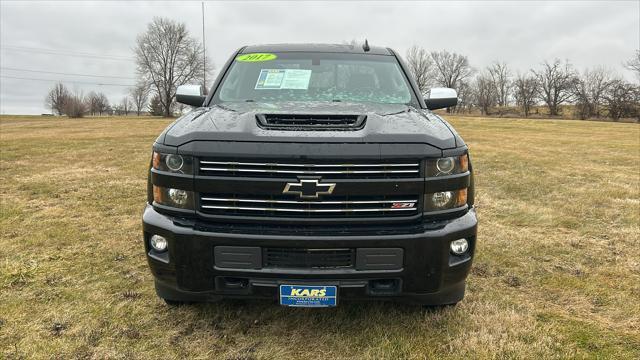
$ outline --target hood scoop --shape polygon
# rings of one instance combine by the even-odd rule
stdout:
[[[364,127],[367,117],[366,115],[334,114],[270,114],[256,114],[256,118],[258,125],[262,128],[272,130],[280,130],[303,131],[307,130],[320,131],[350,131],[359,130]]]

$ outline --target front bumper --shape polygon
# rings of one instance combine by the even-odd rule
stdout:
[[[300,235],[293,233],[271,234],[203,231],[200,226],[185,225],[170,216],[158,212],[149,204],[145,209],[143,217],[143,227],[146,253],[151,270],[155,278],[157,294],[162,298],[177,301],[213,301],[222,298],[258,298],[277,299],[279,284],[337,285],[339,289],[339,299],[385,299],[404,300],[433,305],[455,303],[461,300],[464,294],[465,281],[470,269],[475,249],[477,228],[476,210],[472,209],[460,217],[443,222],[438,227],[414,233],[385,234],[373,232],[369,234],[347,235],[337,231],[335,235],[327,235],[327,228],[319,236],[305,232]],[[399,268],[388,270],[323,269],[280,269],[276,268],[236,269],[221,268],[214,262],[214,250],[215,246],[230,246],[331,249],[336,248],[402,248],[404,260]],[[449,242],[465,237],[469,242],[469,250],[464,256],[450,255]],[[150,248],[149,239],[154,233],[167,238],[169,244],[167,252],[159,254]]]

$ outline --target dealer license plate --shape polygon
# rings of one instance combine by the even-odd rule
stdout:
[[[333,307],[337,305],[337,286],[327,286],[291,285],[280,285],[279,292],[280,304],[285,306],[300,307]]]

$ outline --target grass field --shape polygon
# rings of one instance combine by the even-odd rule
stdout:
[[[141,214],[145,198],[146,174],[152,142],[169,121],[160,119],[69,119],[5,116],[0,118],[0,187],[2,202],[0,221],[0,358],[172,358],[269,359],[292,358],[402,359],[443,358],[640,358],[640,125],[595,122],[469,118],[449,118],[471,148],[476,174],[478,212],[480,217],[479,244],[466,298],[457,307],[430,311],[413,306],[387,303],[346,303],[335,309],[289,309],[265,302],[228,302],[169,308],[155,296],[141,241]]]

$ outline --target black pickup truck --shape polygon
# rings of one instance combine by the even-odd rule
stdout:
[[[200,86],[184,85],[177,89],[176,100],[196,107],[166,128],[154,142],[148,184],[148,201],[143,216],[144,245],[158,295],[169,304],[218,300],[224,298],[267,298],[287,306],[316,307],[334,306],[345,299],[402,300],[427,305],[455,304],[462,299],[476,244],[477,224],[472,166],[467,146],[450,124],[430,110],[454,106],[458,100],[454,89],[436,88],[423,97],[399,55],[389,48],[348,45],[253,45],[239,49],[226,63],[206,97]]]

